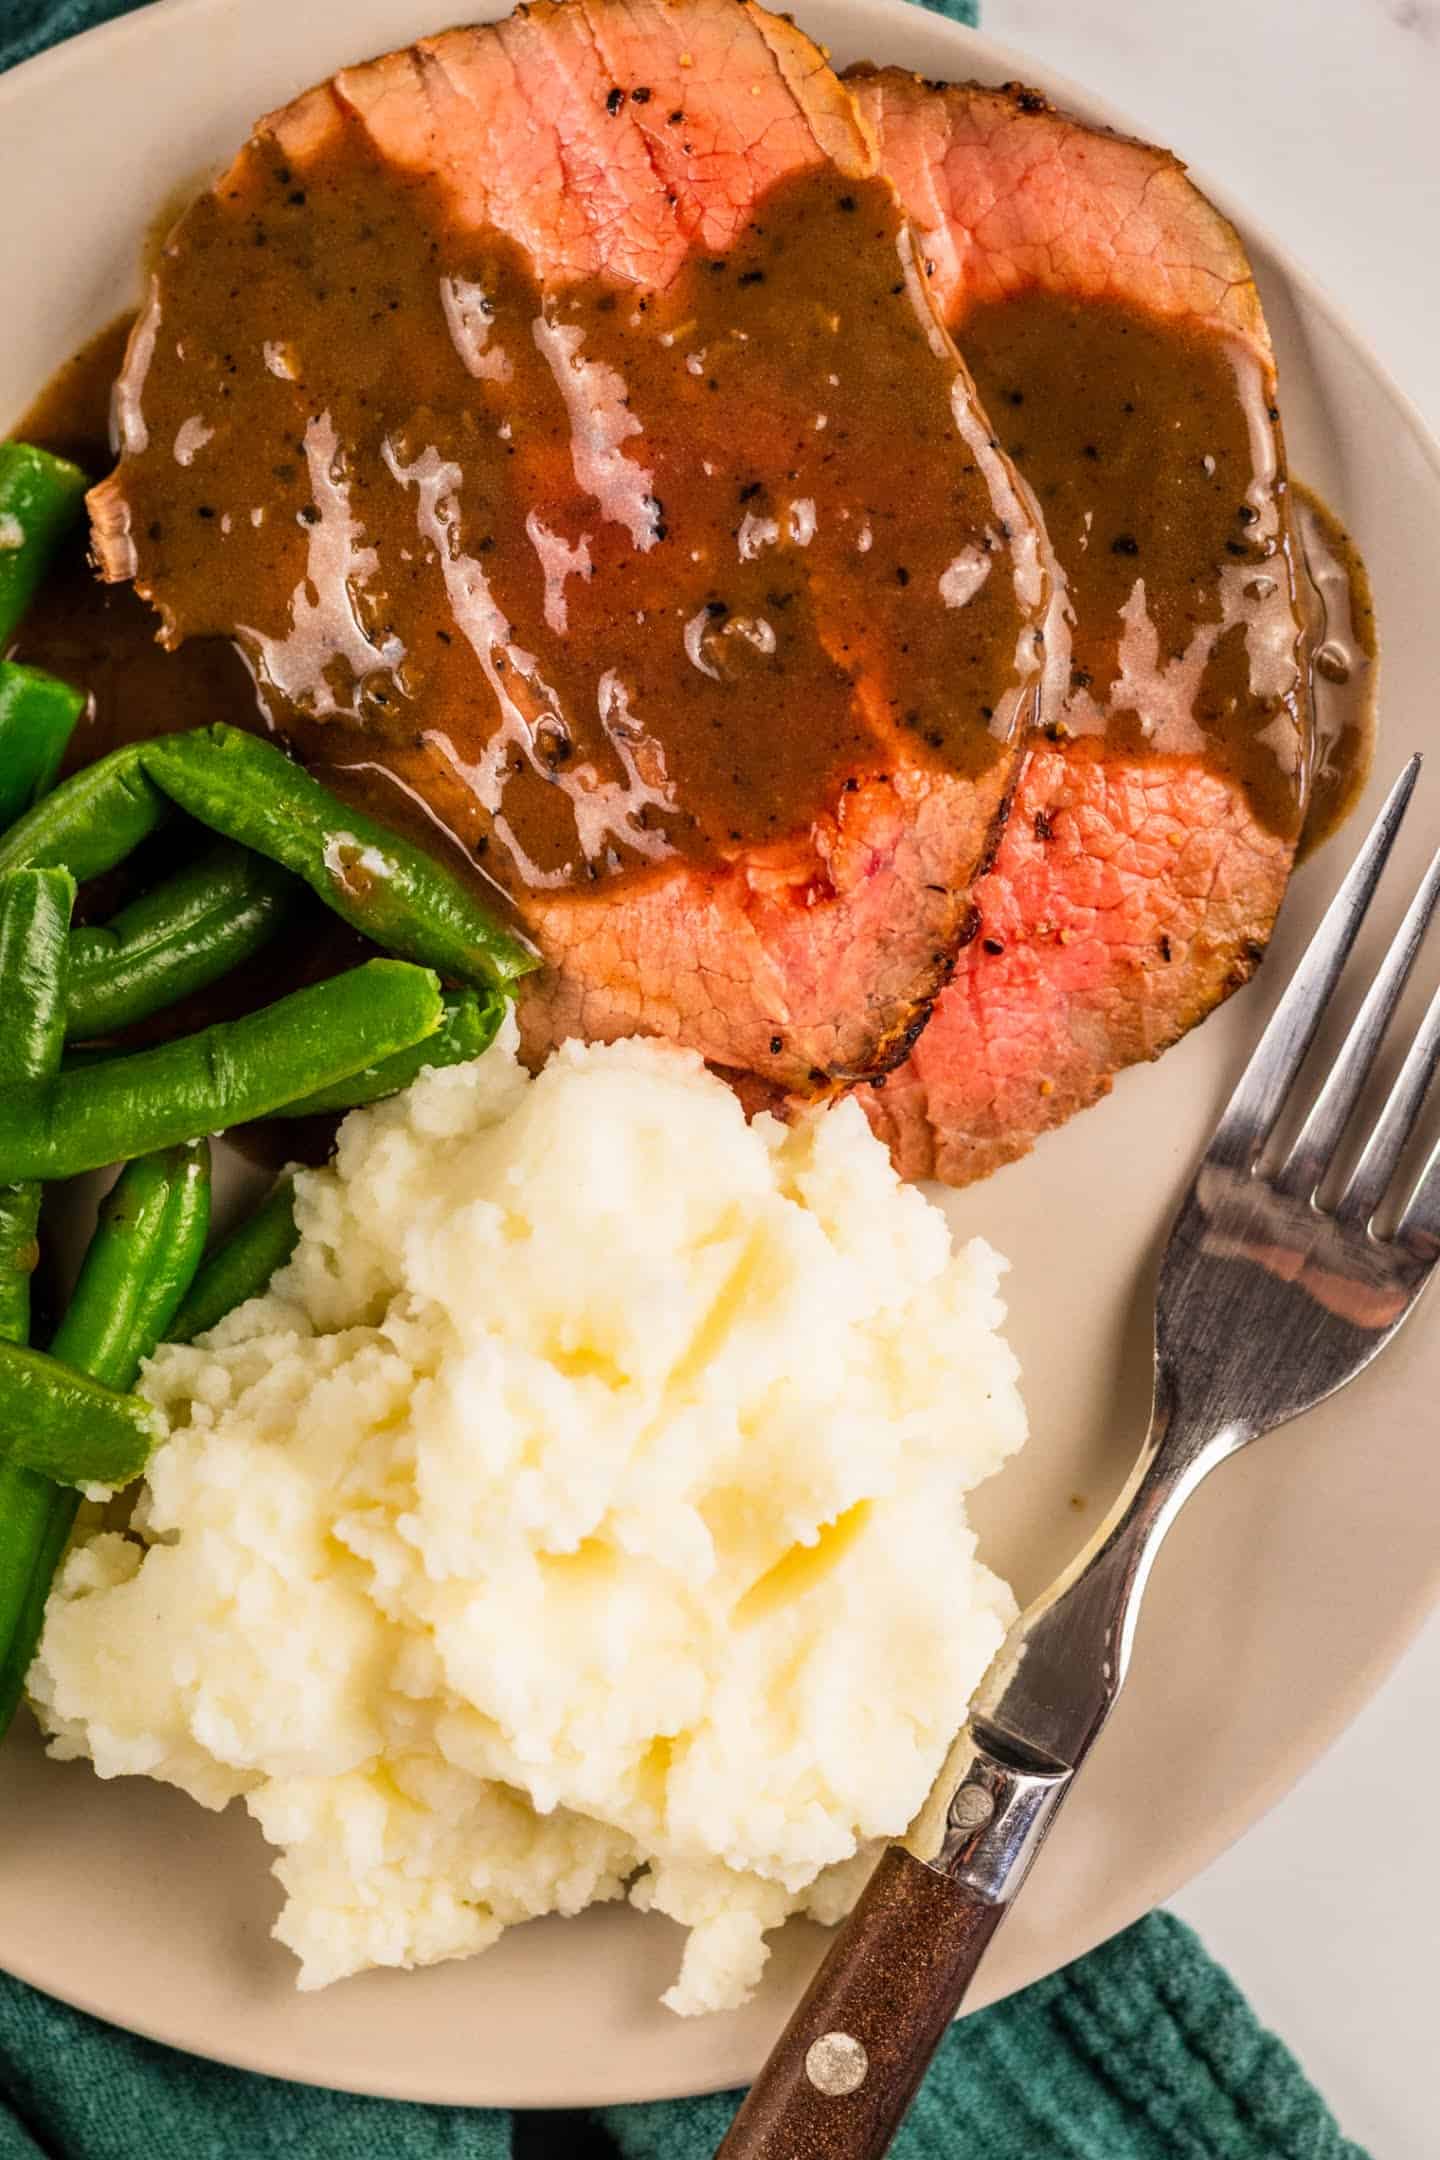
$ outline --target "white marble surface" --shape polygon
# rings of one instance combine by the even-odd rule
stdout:
[[[1440,418],[1440,0],[983,0],[986,31],[1083,82],[1223,186],[1309,267],[1340,302],[1438,434]],[[1238,1845],[1175,1901],[1270,2023],[1299,2054],[1349,2134],[1380,2160],[1433,2160],[1440,2151],[1440,2106],[1435,2077],[1437,1870],[1435,1793],[1440,1781],[1440,1619],[1433,1620],[1375,1701],[1309,1777]],[[1377,1823],[1373,1805],[1383,1777],[1387,1814]]]

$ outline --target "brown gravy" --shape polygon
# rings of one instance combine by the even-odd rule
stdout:
[[[1029,711],[1041,569],[1001,513],[1010,482],[982,431],[951,404],[964,373],[936,329],[889,186],[822,169],[779,184],[726,257],[696,257],[662,295],[595,284],[544,292],[516,248],[496,234],[459,232],[423,186],[398,178],[354,141],[296,179],[273,146],[255,145],[226,194],[202,197],[167,248],[136,340],[150,356],[119,408],[129,553],[175,644],[235,629],[270,721],[330,775],[405,790],[458,836],[506,892],[592,887],[680,855],[711,862],[804,832],[850,776],[887,771],[898,757],[978,774],[1006,755]]]
[[[1310,655],[1313,738],[1312,783],[1299,851],[1302,860],[1322,845],[1343,825],[1365,785],[1373,758],[1377,724],[1378,641],[1370,580],[1357,546],[1330,509],[1303,483],[1293,484],[1297,526],[1312,596],[1313,631]]]
[[[1291,484],[1288,519],[1239,517],[1255,479],[1255,383],[1203,340],[1177,352],[1174,331],[1092,303],[1074,308],[1033,295],[974,312],[961,333],[977,382],[1008,448],[1035,490],[1068,576],[1076,623],[1063,724],[1132,750],[1145,740],[1138,711],[1125,703],[1124,614],[1142,577],[1157,647],[1192,681],[1185,655],[1232,610],[1244,634],[1215,639],[1202,665],[1194,712],[1207,757],[1240,769],[1280,830],[1294,832],[1294,782],[1257,738],[1277,710],[1287,725],[1303,707],[1305,685],[1282,684],[1277,708],[1255,680],[1258,652],[1278,673],[1294,646],[1288,611],[1297,603],[1312,625],[1305,658],[1312,743],[1302,857],[1338,828],[1363,787],[1373,749],[1376,636],[1369,582],[1354,543],[1309,489]],[[155,613],[128,586],[99,583],[77,538],[33,605],[12,648],[16,656],[53,670],[90,693],[70,762],[78,765],[131,737],[222,718],[240,726],[266,725],[250,670],[227,638],[192,636],[171,652],[158,645]],[[103,474],[111,462],[109,400],[133,318],[125,317],[93,340],[53,378],[15,430]],[[435,841],[432,815],[397,785],[382,742],[348,743],[315,726],[326,778]],[[1181,364],[1193,392],[1184,411],[1174,412],[1174,383]],[[1274,577],[1277,592],[1254,599],[1244,584]]]
[[[1260,822],[1287,839],[1298,834],[1308,782],[1306,632],[1300,570],[1285,490],[1272,383],[1249,349],[1104,299],[1079,302],[1034,290],[968,310],[956,333],[1002,443],[1034,489],[1069,587],[1073,613],[1070,679],[1050,701],[1070,733],[1098,735],[1126,757],[1195,755],[1241,783]]]
[[[250,673],[228,639],[195,639],[172,653],[161,648],[156,614],[130,586],[101,584],[89,562],[86,537],[79,533],[66,548],[21,623],[11,649],[14,657],[45,669],[87,691],[88,703],[70,747],[69,766],[83,765],[134,736],[177,731],[211,719],[254,728],[262,722]],[[18,424],[15,434],[71,459],[94,478],[102,477],[114,462],[110,436],[110,400],[133,318],[125,315],[89,342],[53,376]]]

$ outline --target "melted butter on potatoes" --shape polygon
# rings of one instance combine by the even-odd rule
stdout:
[[[692,1929],[671,2006],[687,2013],[741,2002],[764,1965],[764,1933],[796,1909],[835,1919],[859,1890],[875,1840],[902,1830],[918,1808],[1014,1608],[1008,1588],[976,1561],[964,1498],[1025,1436],[1015,1362],[999,1333],[998,1258],[978,1241],[956,1254],[940,1211],[898,1179],[851,1102],[787,1129],[763,1117],[748,1126],[731,1093],[692,1056],[645,1042],[561,1050],[533,1081],[517,1065],[510,1031],[483,1057],[346,1120],[334,1166],[298,1179],[299,1249],[270,1289],[194,1346],[161,1350],[143,1384],[168,1421],[128,1538],[100,1532],[75,1546],[53,1595],[30,1687],[57,1754],[172,1782],[213,1808],[241,1795],[275,1846],[286,1902],[277,1927],[313,1987],[372,1964],[423,1964],[481,1949],[513,1922],[626,1894]]]

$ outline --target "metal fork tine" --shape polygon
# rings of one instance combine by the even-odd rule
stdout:
[[[1372,1133],[1334,1211],[1341,1221],[1356,1227],[1368,1223],[1384,1199],[1410,1137],[1440,1059],[1440,993],[1436,991]],[[1436,1192],[1422,1200],[1428,1186],[1437,1187],[1433,1156],[1406,1213],[1421,1204],[1433,1219],[1436,1213]]]
[[[1440,857],[1437,853],[1364,999],[1324,1085],[1273,1183],[1277,1188],[1301,1199],[1311,1197],[1327,1172],[1372,1067],[1396,1005],[1408,979],[1440,895]]]
[[[1427,1264],[1433,1263],[1440,1253],[1440,1142],[1436,1143],[1413,1193],[1404,1210],[1396,1231],[1396,1239]]]
[[[1223,1114],[1207,1154],[1207,1161],[1226,1161],[1248,1169],[1268,1137],[1306,1055],[1373,896],[1417,780],[1422,760],[1417,752],[1401,772],[1277,1006]]]

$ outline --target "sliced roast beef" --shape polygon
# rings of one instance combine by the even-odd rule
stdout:
[[[659,1033],[801,1093],[885,1070],[902,1058],[951,968],[970,913],[969,887],[1010,791],[1038,680],[1051,590],[1042,530],[940,324],[904,215],[850,97],[803,34],[745,0],[540,0],[501,23],[446,33],[337,76],[270,118],[168,241],[119,386],[122,463],[91,500],[100,560],[156,603],[166,639],[231,634],[249,659],[269,721],[338,786],[417,817],[481,864],[536,939],[547,966],[525,989],[521,1024],[532,1055],[568,1034]]]
[[[1273,358],[1252,274],[1238,237],[1165,151],[1084,126],[1027,89],[929,85],[895,71],[862,71],[851,82],[920,237],[934,289],[1003,441],[1034,488],[1070,590],[1072,649],[1024,768],[992,869],[976,887],[977,931],[909,1061],[865,1101],[903,1170],[962,1184],[1027,1151],[1037,1136],[1108,1091],[1117,1070],[1163,1051],[1254,971],[1286,887],[1308,778],[1305,630],[1286,493]]]

